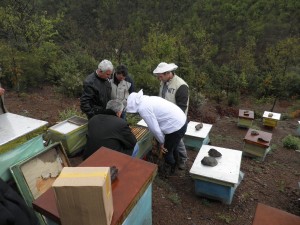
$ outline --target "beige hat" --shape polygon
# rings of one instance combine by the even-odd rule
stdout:
[[[159,63],[155,70],[154,69],[153,73],[156,74],[167,72],[176,70],[179,67],[176,64],[172,63],[169,64],[164,62],[160,62],[162,63]]]

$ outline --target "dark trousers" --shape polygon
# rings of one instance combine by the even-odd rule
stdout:
[[[165,162],[168,164],[174,165],[178,160],[178,151],[177,146],[178,146],[180,141],[183,137],[187,129],[187,123],[188,125],[187,121],[179,130],[172,133],[168,134],[165,135],[165,141],[164,146],[168,151],[165,156]]]

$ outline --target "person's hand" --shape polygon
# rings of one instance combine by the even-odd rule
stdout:
[[[160,146],[160,152],[163,154],[167,153],[168,151],[164,146],[162,143]]]
[[[5,89],[1,88],[0,89],[0,96],[1,96],[5,93]]]

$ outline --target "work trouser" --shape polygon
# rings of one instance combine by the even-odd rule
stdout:
[[[180,163],[185,163],[187,161],[188,157],[187,158],[187,153],[185,145],[183,141],[183,139],[181,139],[177,147],[178,155],[179,164]]]
[[[165,156],[165,161],[167,164],[174,165],[178,160],[178,146],[185,133],[187,129],[187,121],[179,130],[169,134],[165,134],[165,139],[164,146],[168,151]]]

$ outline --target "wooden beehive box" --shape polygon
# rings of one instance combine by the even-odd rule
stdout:
[[[252,126],[254,118],[254,111],[239,109],[238,123],[238,127],[249,128]]]
[[[8,151],[12,151],[15,148],[37,136],[45,132],[47,129],[48,122],[27,117],[11,113],[5,113],[0,115],[0,155]]]
[[[241,161],[242,155],[242,151],[207,145],[203,145],[200,150],[190,170],[191,177],[194,179],[195,185],[195,191],[197,195],[221,201],[223,203],[227,204],[231,204],[235,191],[239,184],[243,178],[243,174],[240,170]],[[223,155],[217,159],[218,163],[215,167],[206,166],[201,163],[201,160],[206,156],[208,156],[208,151],[213,148],[220,152]]]
[[[270,133],[258,130],[253,129],[249,129],[244,139],[244,144],[243,149],[244,155],[252,157],[257,157],[263,161],[268,152],[271,150],[270,144],[272,137],[272,133]],[[252,134],[257,131],[257,135]],[[266,141],[259,140],[262,139]]]
[[[30,157],[11,166],[10,170],[20,192],[25,201],[29,207],[32,207],[32,201],[36,199],[51,187],[52,184],[56,178],[60,173],[63,167],[67,167],[71,165],[64,150],[61,143],[55,143],[47,147],[37,154]],[[42,217],[39,214],[38,217],[41,223],[45,223]]]
[[[27,117],[11,113],[5,113],[0,115],[0,176],[5,182],[12,178],[9,169],[10,166],[24,159],[33,155],[40,151],[44,148],[43,143],[42,135],[47,129],[48,122]]]
[[[141,126],[131,126],[131,130],[132,132],[135,136],[137,140],[137,143],[139,148],[138,152],[134,153],[134,157],[137,158],[142,158],[146,156],[148,152],[152,149],[152,143],[153,137],[152,133],[148,130],[148,128]]]
[[[74,116],[57,124],[49,128],[48,131],[49,137],[52,142],[61,142],[67,154],[70,156],[74,155],[85,147],[87,139],[86,137],[88,120],[84,118],[76,116]]]
[[[269,127],[275,128],[276,127],[278,122],[280,119],[281,115],[280,113],[276,113],[267,111],[265,111],[263,115],[263,125]]]

